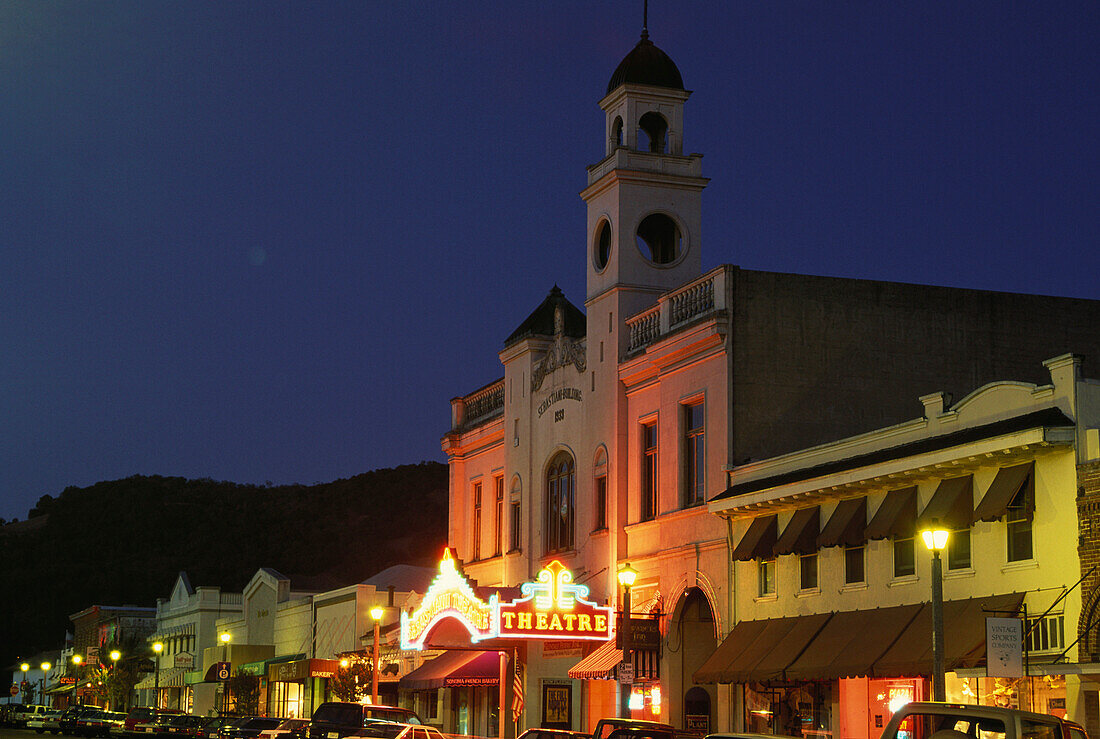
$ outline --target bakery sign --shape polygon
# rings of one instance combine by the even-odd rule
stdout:
[[[459,569],[451,550],[446,550],[439,571],[418,608],[401,616],[401,644],[403,649],[424,649],[427,635],[444,618],[453,618],[463,624],[473,644],[489,638],[608,641],[614,634],[613,609],[588,601],[588,586],[573,583],[573,574],[556,559],[539,572],[535,580],[520,585],[521,599],[503,603],[494,594],[486,601],[480,599]]]

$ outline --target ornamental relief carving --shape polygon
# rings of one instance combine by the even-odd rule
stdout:
[[[586,369],[586,360],[584,351],[580,344],[564,336],[564,319],[562,310],[559,305],[555,308],[554,319],[554,343],[544,357],[537,363],[532,372],[531,385],[532,392],[539,390],[545,378],[555,370],[573,364],[579,373],[583,373]]]

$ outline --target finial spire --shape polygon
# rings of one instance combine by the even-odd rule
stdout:
[[[643,0],[643,27],[641,37],[644,41],[648,39],[648,0]]]

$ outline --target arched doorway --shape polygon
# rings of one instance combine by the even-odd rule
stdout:
[[[675,703],[670,706],[670,717],[675,724],[684,729],[705,734],[713,731],[715,721],[714,710],[716,699],[714,684],[699,685],[693,682],[693,675],[713,653],[717,646],[715,631],[714,615],[707,597],[700,588],[691,588],[684,593],[677,607],[667,643],[672,672],[669,688]]]

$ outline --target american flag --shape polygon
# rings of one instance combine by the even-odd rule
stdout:
[[[524,691],[521,670],[521,666],[518,660],[518,654],[514,654],[513,706],[512,711],[514,722],[518,722],[524,708]]]

